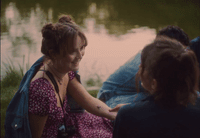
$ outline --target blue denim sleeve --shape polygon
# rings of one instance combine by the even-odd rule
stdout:
[[[106,103],[109,107],[113,108],[114,107],[118,104],[125,103],[130,103],[137,93],[135,85],[135,78],[137,71],[138,73],[140,62],[141,64],[141,53],[138,53],[137,55],[133,57],[117,70],[111,75],[109,77],[103,84],[97,95],[97,99],[98,98]],[[144,89],[141,89],[141,91],[144,91]],[[141,86],[140,84],[140,88],[142,88]]]
[[[117,88],[117,90],[121,90],[127,92],[131,92],[135,91],[136,93],[135,84],[135,76],[139,68],[139,66],[141,62],[141,55],[139,52],[135,57],[130,60],[118,69],[112,74],[109,77],[103,84],[102,88],[100,89],[107,90],[112,90]]]
[[[4,124],[5,130],[5,138],[30,138],[32,137],[30,128],[29,124],[28,113],[28,108],[29,90],[29,85],[31,80],[35,74],[36,72],[40,67],[43,61],[43,57],[42,57],[36,61],[26,73],[23,78],[20,84],[18,91],[17,91],[12,99],[9,104],[6,111],[5,126]]]
[[[196,100],[195,107],[200,108],[200,92],[198,90],[197,93],[198,96]]]
[[[196,37],[195,39],[191,40],[190,44],[191,42],[190,46],[190,49],[193,50],[196,55],[198,62],[200,63],[200,36]],[[200,64],[199,65],[200,68]]]

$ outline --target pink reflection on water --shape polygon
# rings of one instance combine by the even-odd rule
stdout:
[[[99,75],[103,81],[112,73],[137,53],[147,44],[153,41],[155,37],[156,33],[156,29],[151,29],[147,27],[142,27],[136,26],[136,28],[129,30],[126,34],[118,36],[108,34],[108,31],[103,24],[97,26],[95,18],[87,18],[84,23],[85,23],[86,29],[83,30],[88,38],[88,45],[86,48],[86,53],[81,62],[79,71],[83,84],[87,79],[95,76],[97,80]],[[12,2],[7,8],[5,14],[6,19],[6,23],[10,26],[8,32],[2,35],[2,45],[1,49],[2,53],[2,61],[6,62],[6,58],[10,57],[13,61],[15,65],[17,62],[21,64],[25,63],[24,68],[26,71],[26,64],[32,65],[38,58],[42,56],[40,50],[42,37],[40,31],[43,23],[47,22],[45,16],[49,18],[48,20],[52,20],[53,9],[49,9],[47,15],[43,12],[39,5],[37,5],[37,10],[31,10],[29,19],[23,19],[19,21],[21,22],[16,22],[17,18],[22,18]],[[16,38],[20,38],[19,45],[14,50],[12,41],[16,42],[15,41]],[[25,40],[21,39],[23,35],[28,36],[31,40],[31,44],[28,44]],[[13,57],[13,51],[19,55],[17,56]],[[22,60],[24,56],[24,61]]]
[[[96,73],[102,77],[103,81],[111,74],[122,65],[131,58],[137,53],[146,45],[154,40],[156,35],[156,30],[145,27],[136,28],[128,31],[128,33],[124,35],[117,37],[113,35],[109,35],[104,27],[101,27],[101,31],[97,33],[95,33],[95,26],[94,28],[95,23],[94,19],[88,19],[86,22],[86,26],[88,26],[88,30],[85,33],[88,39],[88,45],[86,48],[86,53],[81,63],[80,64],[80,68],[79,72],[84,80],[86,80],[91,77],[91,74],[95,74]]]

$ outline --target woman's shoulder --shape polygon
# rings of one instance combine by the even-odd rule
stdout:
[[[30,88],[33,84],[34,85],[37,87],[41,86],[42,87],[48,87],[49,89],[53,89],[53,85],[52,85],[51,81],[46,73],[48,71],[44,69],[43,66],[36,72],[36,73],[33,78],[32,77],[30,84]]]
[[[31,81],[30,84],[31,85],[46,85],[44,86],[48,85],[52,85],[51,84],[48,79],[44,77],[39,77],[41,78],[37,78]]]
[[[29,88],[30,94],[32,93],[36,94],[38,91],[38,94],[42,94],[43,96],[43,93],[49,93],[47,92],[51,91],[53,92],[54,90],[51,84],[48,79],[44,78],[45,77],[41,77],[36,79],[32,81],[31,82]]]
[[[31,80],[31,82],[32,82],[39,78],[46,78],[45,72],[47,72],[42,68],[44,67],[40,67],[40,69],[39,69]]]
[[[31,80],[30,85],[30,86],[35,85],[41,86],[48,87],[51,85],[50,81],[47,75],[46,76],[46,71],[44,70],[39,70]]]
[[[56,105],[57,101],[55,97],[54,90],[49,81],[45,78],[37,78],[37,79],[33,81],[30,83],[29,92],[29,112],[33,114],[40,115],[46,115],[50,113],[51,112],[51,108],[55,106],[53,105]]]
[[[154,102],[152,98],[149,96],[147,96],[147,97],[139,101],[134,102],[130,104],[124,105],[126,106],[121,107],[118,113],[120,115],[125,117],[128,116],[138,116],[138,117],[143,114],[144,117],[144,114],[149,112],[150,113],[152,112],[148,109],[151,109],[155,111],[156,111],[157,107]]]

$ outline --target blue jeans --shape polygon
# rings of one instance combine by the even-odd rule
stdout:
[[[111,75],[109,77],[103,84],[103,85],[99,91],[98,95],[97,93],[97,98],[98,98],[106,103],[109,107],[113,108],[114,107],[118,104],[126,103],[130,103],[133,102],[133,99],[137,101],[138,100],[140,100],[144,98],[146,94],[145,95],[144,90],[139,82],[139,87],[142,92],[137,94],[137,91],[135,85],[135,78],[137,71],[138,73],[140,62],[141,64],[141,53],[138,53],[117,70]]]

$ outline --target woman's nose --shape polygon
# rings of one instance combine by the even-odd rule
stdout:
[[[78,59],[82,59],[83,53],[84,52],[79,51],[77,57]]]

